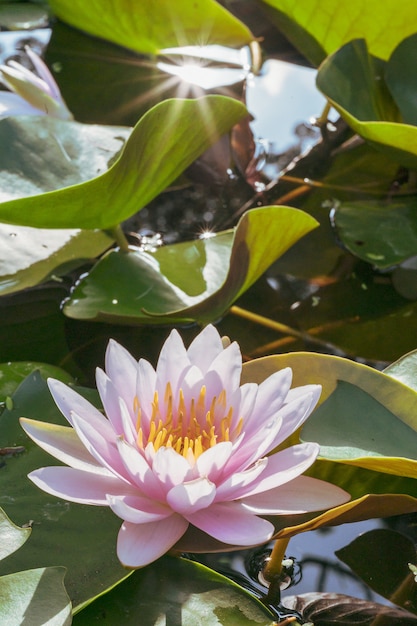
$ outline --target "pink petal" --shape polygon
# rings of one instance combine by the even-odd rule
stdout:
[[[156,453],[152,465],[152,470],[154,474],[164,486],[167,491],[176,485],[193,478],[192,471],[189,462],[172,448],[161,447]]]
[[[136,393],[137,369],[138,363],[125,348],[115,341],[111,339],[108,344],[105,357],[105,365],[106,373],[111,380],[114,386],[117,390],[117,394],[123,398],[128,408],[133,411],[133,404]]]
[[[305,471],[313,464],[319,452],[319,445],[314,443],[306,444],[298,444],[283,450],[267,458],[267,465],[257,481],[248,487],[244,487],[234,494],[234,499],[241,498],[262,493],[286,483],[301,475]]]
[[[208,509],[204,509],[185,516],[188,521],[195,526],[220,541],[228,544],[249,546],[263,543],[268,541],[271,537],[274,531],[273,525],[269,522],[263,519],[250,514],[239,502],[232,502],[230,503],[219,503],[211,505]]]
[[[187,351],[189,359],[192,364],[197,366],[204,376],[212,363],[219,354],[223,352],[223,346],[221,338],[218,332],[213,325],[207,325],[196,337],[192,342]]]
[[[107,498],[108,504],[114,513],[123,520],[135,524],[140,524],[152,522],[167,518],[173,514],[170,508],[165,505],[141,496],[109,496]]]
[[[205,478],[198,478],[198,479],[177,485],[170,490],[167,495],[167,502],[174,511],[183,515],[197,511],[201,509],[205,509],[210,506],[214,499],[216,491],[215,485]]]
[[[203,452],[197,459],[195,466],[195,470],[198,476],[206,477],[211,481],[217,483],[219,477],[222,473],[225,465],[232,453],[232,442],[221,442]]]
[[[47,91],[51,97],[58,101],[62,101],[62,97],[59,89],[49,69],[42,59],[34,52],[33,52],[29,46],[26,46],[25,49],[26,54],[28,55],[36,70],[39,75],[44,82],[47,87]]]
[[[273,374],[259,385],[255,404],[251,418],[245,420],[245,429],[249,437],[260,428],[266,422],[276,415],[285,402],[292,380],[292,370],[289,368],[285,368]]]
[[[135,492],[128,486],[117,478],[99,475],[81,470],[65,467],[58,466],[52,467],[41,468],[30,473],[28,476],[40,489],[54,496],[77,503],[101,506],[108,506],[107,495],[111,494],[128,495]]]
[[[120,458],[117,448],[117,440],[113,431],[111,437],[107,437],[93,425],[88,422],[73,412],[72,417],[73,426],[76,431],[79,438],[90,454],[102,465],[107,468],[112,472],[122,478],[129,480],[129,476]]]
[[[126,471],[130,477],[131,481],[134,482],[143,493],[152,499],[164,500],[165,496],[165,491],[160,482],[154,474],[147,461],[140,453],[137,449],[120,438],[117,443],[119,454]]]
[[[22,97],[14,93],[0,91],[0,120],[9,116],[26,115],[35,115],[39,116],[46,115],[45,111],[42,111],[26,102]]]
[[[268,458],[264,458],[259,460],[250,468],[242,472],[236,472],[231,474],[229,478],[218,484],[216,496],[216,502],[233,500],[240,497],[239,494],[244,492],[256,481],[257,485],[259,476],[264,472],[268,464]]]
[[[59,409],[73,427],[73,413],[77,414],[79,418],[85,420],[93,426],[96,430],[100,431],[105,438],[115,438],[115,434],[109,421],[89,402],[69,387],[60,381],[49,378],[47,382],[51,393]]]
[[[321,385],[306,385],[305,390],[303,394],[295,394],[292,396],[289,392],[287,399],[295,397],[282,409],[284,411],[291,407],[297,406],[298,401],[300,404],[300,408],[298,411],[287,413],[283,421],[283,428],[280,434],[284,440],[301,426],[313,411],[315,408],[320,397],[322,389]],[[308,399],[308,405],[303,412],[301,408],[303,398]],[[296,391],[296,389],[290,391]]]
[[[24,418],[20,418],[20,423],[27,434],[44,450],[62,462],[74,468],[87,471],[105,476],[112,476],[112,474],[94,459],[94,458],[87,450],[80,440],[75,430],[71,427],[66,427]]]
[[[277,515],[296,514],[314,511],[326,510],[345,503],[350,500],[350,494],[332,484],[313,478],[305,476],[299,476],[290,482],[266,492],[245,498],[242,504],[244,508],[256,514],[269,515]]]
[[[154,561],[166,553],[182,536],[185,532],[188,526],[188,522],[179,515],[175,514],[163,520],[144,524],[133,524],[128,522],[124,522],[119,532],[117,544],[117,551],[118,557],[124,566],[132,568],[137,568],[142,567]]]

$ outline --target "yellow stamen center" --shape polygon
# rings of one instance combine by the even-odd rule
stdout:
[[[156,452],[161,447],[171,447],[185,458],[189,460],[194,460],[206,450],[223,441],[234,441],[241,431],[243,426],[243,417],[236,421],[233,417],[233,407],[227,408],[226,391],[222,390],[218,397],[213,397],[208,404],[206,396],[206,387],[202,386],[198,397],[190,400],[187,407],[182,389],[180,389],[177,404],[175,405],[170,383],[167,383],[162,403],[156,390],[153,399],[150,421],[143,419],[139,398],[135,398],[134,409],[137,416],[137,446],[144,449],[148,443],[152,443]]]

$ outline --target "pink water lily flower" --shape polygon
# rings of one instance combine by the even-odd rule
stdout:
[[[72,120],[73,116],[63,99],[57,84],[47,66],[39,56],[27,46],[25,50],[37,73],[32,72],[16,61],[9,61],[8,65],[0,65],[0,79],[12,92],[0,91],[0,119],[15,115],[47,115],[64,120]]]
[[[49,387],[56,403],[72,427],[54,425],[22,418],[21,422],[27,434],[46,451],[70,467],[47,467],[33,471],[29,476],[36,485],[50,494],[77,503],[110,507],[123,521],[117,540],[117,556],[125,566],[136,568],[150,563],[171,549],[191,525],[223,543],[242,546],[262,544],[272,537],[275,526],[260,516],[300,513],[327,509],[349,500],[348,494],[330,483],[301,475],[316,459],[320,447],[314,443],[301,443],[267,456],[301,425],[315,407],[321,390],[319,385],[311,385],[290,389],[292,373],[289,368],[274,373],[261,384],[249,383],[241,385],[242,358],[237,342],[224,347],[214,326],[207,326],[186,349],[177,331],[172,331],[161,351],[156,370],[144,359],[137,361],[118,343],[110,341],[106,355],[106,372],[97,369],[97,385],[106,416],[68,387],[57,380],[49,380]]]

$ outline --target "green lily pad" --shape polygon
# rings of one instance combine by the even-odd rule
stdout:
[[[114,240],[108,233],[98,230],[38,229],[21,226],[0,224],[0,294],[3,295],[34,286],[51,278],[61,276],[94,259],[111,246]]]
[[[404,122],[408,124],[417,125],[417,79],[412,67],[412,61],[416,58],[417,50],[417,34],[413,34],[402,41],[393,52],[388,61],[385,72],[385,80],[388,87],[393,96],[402,116]]]
[[[270,613],[262,603],[242,588],[223,576],[204,566],[195,562],[167,556],[145,568],[132,574],[128,579],[75,615],[73,619],[73,626],[89,626],[93,624],[122,624],[126,626],[136,626],[139,619],[141,626],[151,626],[161,623],[181,624],[181,626],[193,626],[200,624],[211,626],[272,626],[276,623]]]
[[[46,7],[27,2],[20,3],[0,2],[0,26],[9,30],[27,30],[39,28],[45,28],[49,22],[49,13]]]
[[[6,363],[0,363],[0,403],[13,394],[23,380],[33,372],[37,371],[45,381],[49,377],[55,378],[67,383],[73,382],[73,378],[61,368],[51,365],[43,363],[31,362],[10,362]]]
[[[90,34],[144,54],[157,54],[161,49],[189,45],[200,45],[220,44],[232,47],[242,47],[254,39],[246,26],[213,0],[177,0],[174,6],[170,0],[143,0],[132,5],[131,0],[91,0],[87,3],[82,0],[50,0],[51,7],[56,16],[65,22]]]
[[[391,158],[405,166],[413,168],[417,167],[417,126],[401,123],[400,113],[386,86],[384,76],[387,65],[369,54],[364,40],[356,40],[349,43],[326,59],[320,67],[317,76],[317,86],[351,127],[357,133],[379,150],[381,150]]]
[[[240,295],[250,287],[272,263],[296,241],[316,226],[317,222],[307,214],[292,208],[274,206],[250,210],[241,219],[235,231],[226,231],[205,239],[162,247],[152,254],[138,250],[128,252],[112,251],[99,261],[89,274],[79,282],[64,306],[64,313],[73,318],[133,324],[152,324],[174,322],[180,323],[197,320],[201,322],[216,319],[224,313]]]
[[[413,3],[400,3],[395,0],[385,0],[383,4],[375,0],[351,0],[347,3],[342,3],[338,0],[299,0],[295,3],[291,0],[261,0],[273,8],[276,22],[284,27],[283,32],[312,62],[318,65],[326,55],[330,54],[353,39],[365,38],[372,54],[386,60],[399,42],[415,32],[415,26],[417,19],[417,6]]]
[[[14,573],[0,578],[0,622],[8,626],[19,626],[25,623],[30,624],[42,624],[50,626],[68,626],[72,623],[71,612],[71,603],[65,590],[63,583],[66,568],[60,567],[48,567]]]
[[[22,528],[17,526],[12,522],[0,507],[0,560],[5,558],[20,548],[28,539],[31,533],[31,527]]]
[[[417,350],[414,350],[403,356],[385,369],[384,373],[388,375],[413,389],[415,391],[417,391]]]
[[[7,165],[7,150],[3,151],[6,168],[6,180],[0,176],[0,216],[2,222],[42,228],[64,228],[105,229],[113,227],[134,214],[154,198],[184,171],[196,158],[248,113],[245,108],[238,100],[221,96],[208,96],[195,100],[170,99],[156,105],[143,116],[131,133],[120,156],[104,173],[96,172],[96,177],[81,184],[78,170],[75,179],[67,186],[60,184],[61,189],[23,198],[10,200],[9,187],[16,188],[16,184],[7,183],[10,177],[7,168],[13,169],[14,163]],[[71,122],[62,122],[45,118],[34,123],[32,117],[30,123],[23,127],[23,143],[16,158],[23,161],[23,170],[32,187],[24,191],[26,195],[44,190],[37,182],[41,175],[48,180],[50,168],[55,169],[54,161],[55,153],[64,151],[68,158],[66,165],[72,172],[71,156],[59,140],[59,130],[70,134],[71,143],[77,140],[84,125],[78,126]],[[18,121],[7,119],[0,123],[0,138],[6,146],[15,127],[17,137],[22,126]],[[39,157],[39,150],[43,156],[42,161],[35,167],[25,165],[30,143],[35,144],[34,153]],[[79,145],[74,143],[77,155],[85,156]],[[3,140],[1,129],[4,122],[8,122]],[[48,147],[59,144],[50,155]],[[104,155],[106,159],[114,157],[114,153]],[[118,145],[123,146],[125,134]],[[70,130],[75,128],[75,138]]]
[[[396,265],[417,254],[417,219],[416,215],[417,201],[413,196],[405,198],[400,198],[394,202],[384,206],[381,202],[370,201],[343,203],[337,208],[334,214],[334,222],[340,239],[349,251],[358,257],[382,269]]]

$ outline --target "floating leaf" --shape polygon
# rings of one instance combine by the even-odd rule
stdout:
[[[139,619],[141,626],[151,626],[161,623],[181,624],[181,626],[193,626],[200,624],[211,626],[272,626],[276,623],[271,615],[261,602],[225,577],[202,565],[191,561],[167,556],[141,570],[133,573],[128,579],[75,615],[73,621],[73,626],[89,626],[93,624],[122,624],[126,626],[136,626]]]
[[[36,5],[28,2],[19,3],[3,2],[0,2],[0,26],[8,30],[27,30],[47,27],[49,22],[49,14],[45,6]]]
[[[409,35],[415,32],[415,24],[417,20],[417,6],[413,3],[399,3],[395,0],[385,0],[383,4],[376,0],[352,0],[348,3],[341,3],[337,0],[299,0],[295,3],[291,0],[262,0],[275,9],[275,22],[284,26],[285,35],[314,63],[318,65],[326,55],[330,54],[353,39],[365,38],[372,54],[386,60],[399,42]]]
[[[413,34],[402,41],[393,52],[387,64],[385,72],[385,80],[389,89],[392,94],[399,109],[402,115],[404,122],[408,124],[417,125],[417,106],[416,102],[417,94],[417,83],[416,74],[410,64],[410,59],[413,59],[417,53],[417,34]]]
[[[385,65],[370,55],[363,40],[357,40],[349,43],[329,57],[322,63],[317,75],[317,86],[352,128],[356,132],[378,149],[383,151],[391,158],[405,166],[415,168],[417,164],[417,126],[400,123],[399,112],[383,82]],[[366,97],[358,97],[358,93],[366,93]],[[371,94],[369,103],[367,94]]]
[[[65,590],[63,583],[66,568],[60,567],[48,567],[14,573],[0,578],[0,623],[9,626],[20,626],[24,624],[51,626],[68,626],[72,623],[71,614],[71,603]]]
[[[9,223],[46,228],[67,228],[104,229],[113,227],[134,214],[159,194],[193,162],[199,155],[224,134],[238,121],[247,114],[245,107],[236,100],[221,96],[209,96],[195,100],[172,99],[164,101],[149,110],[140,120],[130,135],[120,156],[109,169],[91,180],[39,195],[3,202],[0,206],[0,220]],[[47,146],[56,141],[55,131],[61,127],[67,129],[74,123],[51,120],[42,121],[41,126],[30,133],[31,141],[43,146],[42,135],[47,138],[41,153],[45,155],[41,171],[47,177],[54,158],[53,154],[48,156]],[[0,186],[5,200],[9,197],[6,184],[0,179]],[[33,179],[38,180],[39,166],[32,173]],[[24,159],[28,148],[26,144],[19,156]],[[28,136],[27,127],[24,136]]]
[[[411,539],[396,531],[381,528],[369,531],[359,536],[346,546],[336,552],[336,556],[351,568],[355,574],[359,577],[376,592],[392,602],[412,612],[417,613],[417,587],[415,583],[414,576],[409,566],[410,563],[415,565],[417,561],[416,549]]]
[[[384,373],[388,375],[413,389],[415,391],[417,391],[417,349],[403,356],[385,369]]]
[[[103,231],[93,230],[38,229],[21,226],[0,224],[0,247],[2,258],[0,258],[0,294],[3,295],[34,286],[52,277],[58,277],[94,259],[106,250],[114,241],[112,237]]]
[[[275,206],[249,210],[241,219],[235,231],[226,231],[205,239],[162,247],[153,253],[138,251],[124,252],[112,251],[99,261],[87,276],[80,281],[64,306],[65,315],[75,318],[133,324],[152,324],[172,322],[181,323],[194,320],[205,321],[216,319],[224,313],[238,297],[252,285],[270,265],[297,240],[316,226],[316,221],[305,213],[292,208]]]
[[[145,54],[157,54],[161,49],[189,45],[197,46],[215,44],[220,44],[232,47],[242,47],[254,39],[246,26],[213,0],[176,0],[175,5],[169,0],[144,0],[134,4],[129,0],[91,0],[87,3],[82,0],[50,0],[51,9],[63,21],[90,34]]]
[[[17,526],[12,522],[0,507],[0,560],[5,558],[20,548],[28,539],[31,533],[31,527],[22,528]]]
[[[43,379],[50,377],[56,378],[66,383],[73,382],[73,378],[66,372],[60,368],[52,365],[34,362],[9,362],[7,363],[0,363],[0,401],[4,401],[5,397],[10,397],[25,378],[35,371],[39,372]]]
[[[334,216],[334,222],[339,237],[348,250],[358,257],[382,269],[396,265],[417,254],[417,218],[416,214],[417,202],[416,197],[398,198],[395,202],[385,205],[377,201],[345,202],[337,207]]]

